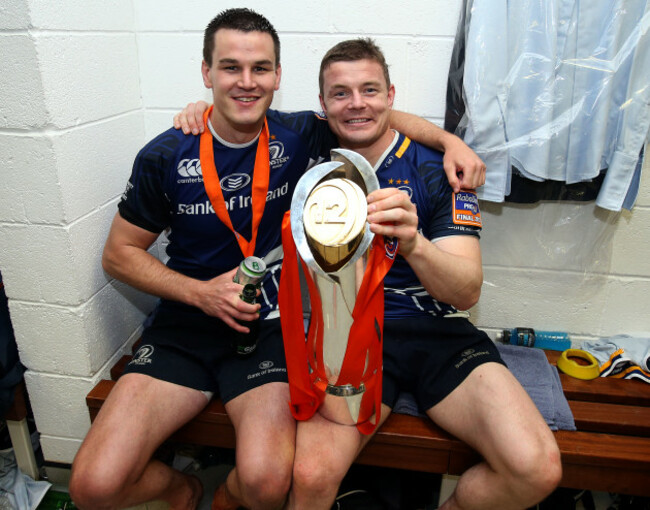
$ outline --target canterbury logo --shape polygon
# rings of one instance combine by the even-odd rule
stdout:
[[[178,173],[183,177],[195,177],[202,176],[202,171],[199,159],[184,159],[179,162],[177,169]]]
[[[251,179],[249,175],[241,173],[235,173],[221,179],[220,184],[222,190],[227,191],[233,192],[239,190],[243,188],[250,183]]]

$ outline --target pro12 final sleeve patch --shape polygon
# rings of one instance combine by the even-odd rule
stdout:
[[[453,223],[459,225],[466,225],[478,227],[482,227],[481,213],[480,212],[478,198],[475,192],[463,190],[457,193],[453,193]]]

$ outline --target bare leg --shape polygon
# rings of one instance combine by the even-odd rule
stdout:
[[[289,408],[289,391],[287,383],[270,383],[249,391],[228,402],[225,407],[235,427],[236,433],[236,466],[230,473],[225,483],[216,491],[212,506],[212,510],[222,510],[235,509],[241,506],[252,509],[271,509],[282,508],[291,484],[291,472],[294,456],[296,425]]]
[[[355,458],[372,436],[365,436],[359,433],[355,426],[341,425],[328,420],[317,413],[309,420],[298,423],[296,446],[296,454],[293,471],[293,480],[287,508],[294,510],[329,510],[334,502],[341,482]],[[386,406],[382,406],[381,423],[387,418],[391,410]]]
[[[440,508],[446,510],[465,509],[522,509],[530,507],[540,501],[556,487],[561,477],[561,467],[559,451],[552,433],[528,395],[511,373],[504,366],[489,362],[474,369],[467,379],[440,403],[426,412],[434,422],[475,448],[486,460],[471,468],[460,477],[456,489],[448,501]]]
[[[238,485],[236,476],[236,468],[234,468],[229,474],[225,482],[216,489],[211,506],[211,510],[236,510],[241,507],[239,499],[232,494],[228,488],[228,485],[234,486]]]
[[[73,463],[70,485],[70,492],[75,503],[82,510],[120,509],[155,500],[163,500],[169,503],[172,510],[194,510],[202,497],[202,487],[198,479],[183,474],[151,458],[157,447],[177,429],[201,411],[207,403],[206,397],[199,391],[152,378],[141,374],[127,374],[120,378],[104,404],[83,443]]]

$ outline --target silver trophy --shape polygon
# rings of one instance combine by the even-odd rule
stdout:
[[[313,365],[309,367],[315,384],[325,387],[325,398],[318,410],[322,416],[334,422],[349,425],[357,424],[366,381],[375,374],[377,367],[370,367],[366,352],[366,366],[358,387],[348,384],[338,385],[338,379],[349,342],[355,341],[348,335],[353,322],[352,313],[363,277],[370,247],[374,237],[366,220],[367,210],[366,195],[380,187],[373,169],[366,159],[354,152],[335,148],[331,153],[331,162],[320,164],[309,170],[298,183],[291,202],[291,229],[298,253],[308,267],[322,304],[322,351],[313,339],[307,347]]]

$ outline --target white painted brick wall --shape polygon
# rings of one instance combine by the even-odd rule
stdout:
[[[0,240],[3,246],[2,269],[7,295],[10,300],[22,300],[65,305],[67,301],[73,300],[78,288],[74,280],[73,251],[66,229],[45,225],[13,224],[2,224],[0,228]]]
[[[2,90],[2,107],[0,111],[0,128],[29,129],[43,126],[46,118],[45,99],[33,40],[27,33],[1,33],[0,38],[0,90]]]
[[[86,215],[115,197],[123,191],[130,172],[133,158],[146,139],[143,133],[143,117],[141,111],[131,113],[64,131],[58,131],[6,134],[0,137],[0,163],[3,169],[3,177],[0,181],[0,222],[61,225]]]
[[[303,34],[280,34],[283,43],[281,60],[283,68],[280,90],[276,94],[272,106],[274,108],[287,111],[308,110],[321,110],[318,98],[318,76],[320,60],[327,50],[341,39],[334,35],[328,34],[315,34],[307,37]]]
[[[169,111],[155,110],[147,112],[145,119],[145,137],[149,140],[166,130],[172,127],[173,119],[173,114]],[[210,98],[206,97],[205,100],[211,100]]]
[[[52,436],[43,433],[40,437],[40,442],[42,451],[45,459],[52,459],[59,463],[71,465],[77,452],[82,444],[82,439],[77,438],[73,439],[65,438],[58,435]],[[91,425],[88,422],[88,427]],[[48,476],[50,473],[48,470]]]
[[[85,0],[58,0],[54,2],[47,0],[28,0],[31,11],[31,23],[40,30],[75,31],[134,31],[134,9],[132,0],[112,0],[108,2],[89,2]]]
[[[85,216],[110,201],[123,192],[132,167],[134,157],[145,142],[143,115],[140,110],[131,112],[62,132],[52,137],[53,147],[57,155],[57,168],[66,215],[66,220],[70,222]]]
[[[637,206],[633,213],[627,213],[623,215],[618,223],[613,241],[612,254],[612,265],[611,270],[613,274],[650,278],[650,257],[644,255],[650,254],[650,207]],[[646,169],[646,173],[650,173],[650,165]]]
[[[64,207],[60,187],[56,173],[56,159],[50,138],[38,133],[33,133],[29,135],[8,133],[0,135],[0,164],[2,168],[2,179],[0,179],[0,222],[6,223],[61,224],[64,216]],[[0,254],[0,263],[5,262]]]
[[[447,84],[447,72],[453,47],[453,39],[428,38],[426,39],[412,41],[409,45],[409,61],[408,73],[404,81],[408,87],[408,95],[409,99],[406,108],[424,117],[435,118],[444,118],[445,102],[445,96]]]
[[[211,95],[207,94],[201,78],[202,44],[202,35],[197,32],[188,34],[170,33],[146,33],[138,36],[138,48],[140,59],[142,96],[145,107],[177,106],[184,106],[192,97],[211,99]]]
[[[57,128],[65,128],[140,108],[140,97],[136,43],[134,34],[92,33],[53,34],[43,33],[35,38],[44,88],[47,92],[47,105],[52,125]]]
[[[30,20],[29,19],[27,5],[27,0],[16,0],[9,2],[3,2],[0,6],[0,30],[15,30],[28,28]]]
[[[419,0],[397,10],[390,1],[308,0],[227,2],[159,0],[122,0],[89,3],[83,0],[15,0],[0,6],[0,235],[0,260],[22,360],[29,367],[26,378],[46,460],[70,463],[89,425],[85,394],[138,335],[138,327],[155,300],[109,279],[101,270],[99,254],[136,152],[146,141],[171,125],[172,115],[187,102],[212,97],[202,84],[200,69],[203,27],[219,10],[236,6],[248,6],[266,15],[278,29],[282,42],[283,80],[272,106],[283,110],[319,109],[317,79],[320,58],[335,42],[360,35],[373,37],[385,51],[397,92],[396,107],[417,113],[442,124],[447,72],[461,1]],[[475,324],[491,332],[504,327],[525,326],[569,331],[575,339],[650,330],[647,296],[650,292],[650,178],[647,164],[636,209],[622,214],[607,228],[600,227],[593,205],[577,206],[550,204],[523,206],[484,204],[485,230],[482,237],[485,277],[482,300],[472,311]],[[553,257],[545,254],[554,245]]]
[[[405,8],[395,6],[391,8],[371,0],[356,1],[352,3],[345,0],[336,0],[328,3],[330,7],[330,21],[334,31],[345,33],[367,35],[375,34],[421,36],[425,37],[436,36],[455,36],[460,3],[441,0],[433,0],[414,3]]]
[[[569,331],[573,333],[586,334],[593,332],[600,322],[600,315],[606,304],[607,292],[606,286],[607,280],[603,278],[593,284],[589,281],[585,282],[583,274],[567,272],[517,267],[512,268],[487,266],[485,270],[483,290],[481,299],[474,311],[475,322],[481,327],[492,328],[523,326],[532,326],[540,329]]]
[[[120,195],[124,189],[135,154],[145,142],[133,0],[89,3],[77,0],[48,1],[30,0],[0,7],[0,156],[2,175],[0,185],[0,263],[21,359],[28,369],[25,377],[38,428],[44,435],[43,444],[47,460],[70,462],[89,425],[85,394],[133,340],[155,299],[110,280],[101,269],[101,252]]]
[[[268,17],[279,32],[296,31],[310,34],[327,30],[330,24],[329,20],[332,2],[325,2],[314,0],[303,1],[299,0],[286,0],[281,3],[270,3],[266,0],[236,1],[229,0],[221,1],[217,4],[207,0],[194,0],[189,9],[186,4],[170,0],[135,0],[136,26],[139,32],[157,31],[170,32],[177,32],[196,31],[202,33],[205,27],[212,18],[221,11],[233,7],[248,7]],[[346,10],[351,9],[348,4]]]

